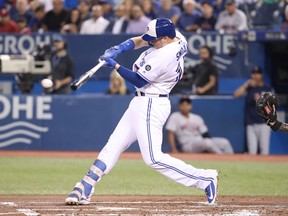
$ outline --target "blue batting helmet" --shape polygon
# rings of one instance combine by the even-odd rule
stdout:
[[[175,38],[176,34],[175,29],[175,27],[171,20],[166,18],[158,18],[149,22],[147,27],[147,31],[146,33],[142,35],[142,39],[148,42],[150,42],[157,39],[162,37],[167,36],[171,38]]]

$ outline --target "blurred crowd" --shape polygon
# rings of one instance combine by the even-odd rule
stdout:
[[[288,0],[0,0],[0,32],[9,33],[21,33],[25,34],[33,32],[53,32],[68,33],[95,34],[110,33],[115,34],[124,33],[137,34],[145,32],[147,24],[150,20],[159,17],[165,17],[171,19],[180,31],[186,32],[213,31],[218,31],[222,33],[236,33],[239,31],[250,29],[261,29],[288,30]]]

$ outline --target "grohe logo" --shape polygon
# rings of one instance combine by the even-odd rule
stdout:
[[[34,35],[36,36],[30,35],[22,35],[18,37],[19,36],[11,35],[1,35],[0,38],[0,51],[3,55],[3,53],[8,54],[24,54],[31,53],[36,48],[37,44],[42,44],[40,43],[46,44],[50,44],[51,40],[51,35]]]
[[[0,122],[6,122],[6,124],[0,124],[0,148],[14,144],[21,143],[28,144],[32,144],[33,139],[40,139],[42,134],[49,131],[49,127],[42,126],[43,122],[45,124],[45,120],[53,120],[53,115],[51,111],[52,96],[40,96],[36,97],[30,96],[23,97],[19,96],[7,97],[0,95]]]
[[[199,48],[204,45],[208,46],[214,50],[214,54],[213,58],[216,64],[219,69],[224,70],[228,68],[226,67],[232,64],[232,60],[228,58],[227,57],[230,51],[231,47],[235,46],[235,39],[233,35],[204,35],[194,34],[188,38],[188,48],[189,52],[193,55],[193,58],[189,58],[188,63],[189,64],[193,65],[198,62],[197,61],[199,52]]]

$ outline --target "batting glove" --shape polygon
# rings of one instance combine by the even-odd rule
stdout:
[[[135,48],[135,44],[133,40],[131,39],[129,39],[125,41],[118,45],[114,46],[110,48],[105,51],[104,56],[106,56],[106,57],[114,59],[118,57],[117,56],[123,52],[130,51],[128,50],[133,50]]]
[[[111,58],[108,57],[104,55],[100,57],[100,60],[106,61],[105,62],[104,66],[112,68],[115,68],[115,65],[118,63],[116,62]]]
[[[117,58],[118,55],[122,53],[122,50],[118,47],[120,46],[114,46],[106,50],[103,56],[105,56],[105,57],[114,59]]]

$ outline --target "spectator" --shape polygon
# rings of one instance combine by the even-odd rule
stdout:
[[[213,5],[214,17],[218,17],[221,11],[222,12],[224,9],[225,11],[225,0],[224,1],[222,0],[215,0],[214,2],[213,0]]]
[[[78,9],[76,8],[75,8],[70,11],[70,15],[69,18],[66,23],[61,29],[61,33],[78,33],[80,29],[80,13]]]
[[[260,154],[268,155],[269,153],[270,137],[271,131],[269,127],[264,123],[261,117],[257,113],[256,108],[256,100],[260,97],[262,93],[272,91],[272,88],[264,83],[263,78],[263,73],[260,67],[254,67],[251,73],[251,78],[241,86],[234,92],[234,97],[239,97],[245,95],[245,114],[246,134],[248,150],[248,153],[253,155],[257,154],[258,150],[258,143],[260,148]]]
[[[31,29],[27,26],[27,19],[26,21],[25,17],[18,17],[17,21],[18,29],[18,33],[23,34],[29,34],[31,33]]]
[[[160,0],[161,4],[159,11],[156,11],[157,18],[158,17],[162,17],[170,19],[175,25],[177,23],[179,18],[181,14],[181,10],[176,6],[174,6],[172,0]]]
[[[60,32],[61,28],[64,24],[67,19],[68,19],[69,15],[68,11],[65,10],[64,7],[62,0],[53,0],[53,9],[48,12],[47,13],[44,18],[42,27],[44,31],[56,32]]]
[[[223,31],[227,33],[236,33],[239,31],[247,30],[247,20],[246,16],[242,11],[237,9],[236,7],[235,0],[226,0],[226,6],[225,4],[226,9],[219,14],[215,28],[221,32]]]
[[[84,21],[85,21],[91,18],[92,16],[90,12],[90,1],[88,0],[80,0],[79,2],[78,9],[80,13],[80,28]]]
[[[125,16],[125,9],[124,5],[120,4],[115,7],[115,16],[114,20],[112,20],[106,30],[106,31],[114,34],[125,33],[128,25],[128,21],[126,17]]]
[[[140,5],[143,10],[143,11],[145,15],[146,16],[151,19],[151,20],[156,18],[156,16],[154,6],[152,0],[140,0]]]
[[[44,4],[45,12],[51,11],[49,10],[53,10],[53,1],[55,0],[38,0],[40,1],[43,6]]]
[[[218,71],[217,67],[213,62],[213,52],[211,48],[207,46],[201,46],[199,50],[199,54],[201,61],[202,62],[198,64],[193,67],[189,67],[187,68],[188,72],[193,74],[193,92],[198,95],[214,95],[218,94]]]
[[[135,4],[134,0],[122,0],[122,4],[123,4],[126,10],[125,11],[125,15],[127,19],[128,17],[128,20],[131,16],[131,14],[132,8]]]
[[[184,0],[183,3],[183,7],[184,11],[181,15],[178,21],[177,26],[178,26],[180,30],[186,31],[188,32],[197,30],[198,26],[197,27],[196,21],[200,18],[201,14],[195,9],[196,3],[194,0]]]
[[[37,30],[41,29],[42,25],[43,25],[43,21],[45,14],[44,6],[42,5],[40,5],[33,10],[34,17],[33,15],[29,23],[29,25],[30,29],[34,32],[39,31]]]
[[[10,17],[9,11],[6,9],[0,9],[0,14],[1,18],[0,25],[0,32],[3,33],[16,33],[18,32],[18,28],[17,25]]]
[[[98,5],[99,3],[102,7],[103,13],[103,17],[108,20],[109,20],[109,21],[113,19],[114,12],[113,9],[113,1],[111,0],[98,0]]]
[[[27,0],[17,0],[16,3],[16,7],[15,5],[16,11],[12,14],[11,15],[11,20],[12,18],[15,22],[19,19],[17,18],[21,18],[22,20],[23,16],[27,21],[28,22],[30,22],[30,20],[32,17],[32,16],[29,10],[27,9],[29,9],[29,5]]]
[[[213,8],[210,2],[210,1],[205,0],[207,1],[203,1],[201,5],[202,5],[202,11],[203,15],[196,21],[197,27],[198,25],[199,30],[206,31],[214,31],[215,29],[216,21],[217,21],[215,17],[213,15]]]
[[[102,16],[103,14],[102,7],[99,5],[94,5],[92,8],[92,18],[89,19],[84,22],[83,23],[81,27],[80,32],[82,34],[99,34],[104,33],[106,29],[110,22]]]
[[[52,56],[51,62],[52,64],[52,70],[51,75],[49,78],[53,81],[54,85],[52,91],[48,93],[55,94],[68,94],[70,91],[70,84],[74,76],[74,67],[73,62],[70,57],[67,51],[67,46],[66,42],[62,36],[60,35],[53,35],[53,47],[55,51],[55,52]]]
[[[147,17],[145,16],[143,11],[141,7],[139,5],[135,5],[132,7],[132,11],[131,13],[132,17],[131,18],[128,22],[128,27],[127,25],[126,33],[131,34],[140,34],[144,33],[147,29],[147,26],[148,24],[151,20]]]
[[[198,115],[191,113],[192,105],[190,98],[181,98],[179,102],[179,108],[180,112],[176,112],[172,113],[167,122],[166,129],[168,132],[168,139],[172,152],[179,152],[177,151],[185,152],[202,153],[204,152],[222,154],[230,154],[234,153],[233,149],[228,139],[220,137],[211,137],[209,134],[208,129],[202,117]],[[177,150],[176,140],[174,139],[176,138],[180,145]]]
[[[172,0],[174,6],[175,6],[179,7],[182,12],[184,10],[183,5],[183,0]]]
[[[116,70],[113,70],[110,75],[110,85],[108,90],[107,88],[106,94],[123,95],[131,94],[129,93],[131,92],[127,89],[125,81]]]

